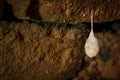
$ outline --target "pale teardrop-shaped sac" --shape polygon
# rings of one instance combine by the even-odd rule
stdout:
[[[85,48],[85,52],[88,57],[94,57],[98,54],[99,48],[98,41],[94,35],[94,33],[95,32],[91,31],[89,36],[87,40],[86,39]]]
[[[91,10],[91,31],[87,40],[86,39],[85,47],[85,51],[86,55],[90,57],[94,57],[98,54],[99,48],[98,40],[97,39],[94,35],[93,28],[93,10]]]

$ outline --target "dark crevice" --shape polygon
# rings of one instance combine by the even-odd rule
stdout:
[[[30,16],[30,20],[31,19],[41,20],[39,15],[38,12],[38,6],[39,8],[38,4],[38,0],[31,0],[30,3],[30,4],[26,12],[28,13],[25,15]]]
[[[115,27],[114,24],[117,24],[118,29],[120,26],[120,20],[114,20],[116,21],[111,21],[98,23],[94,23],[93,26],[95,27],[93,27],[95,32],[99,32],[108,31],[115,32],[117,31],[113,28]],[[90,28],[91,23],[85,22],[82,23],[85,24],[90,27],[88,28],[90,29]]]
[[[10,4],[8,4],[6,0],[4,0],[3,4],[4,2],[4,8],[1,20],[4,21],[20,21],[14,16],[12,8]]]

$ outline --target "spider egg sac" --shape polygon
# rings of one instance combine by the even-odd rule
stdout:
[[[86,39],[85,48],[85,52],[87,56],[93,58],[91,57],[95,57],[98,53],[99,49],[98,41],[94,35],[94,33],[92,29],[90,33],[90,34],[87,40]]]

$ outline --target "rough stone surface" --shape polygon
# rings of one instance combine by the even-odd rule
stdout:
[[[94,21],[97,22],[102,22],[114,20],[120,19],[120,0],[84,0],[86,1],[82,0],[39,0],[39,13],[42,20],[46,21],[50,21],[67,22],[73,23],[86,22],[90,22],[90,17],[91,9],[94,9]]]
[[[44,27],[44,28],[33,23],[24,22],[18,23],[14,22],[10,23],[5,22],[1,23],[0,24],[0,80],[66,80],[75,76],[76,72],[76,71],[80,70],[82,64],[82,60],[84,57],[84,45],[86,38],[87,34],[88,36],[88,31],[75,28],[59,28],[52,26],[49,28]]]
[[[120,19],[120,0],[84,0],[86,1],[82,0],[38,0],[38,2],[34,0],[7,0],[8,3],[11,4],[12,8],[13,8],[13,12],[15,16],[16,17],[20,19],[28,19],[30,18],[39,19],[43,21],[65,22],[70,23],[90,22],[90,15],[91,9],[94,9],[94,21],[97,22],[103,22],[116,20]],[[27,13],[27,17],[26,15]]]
[[[2,22],[1,24],[0,22],[0,80],[52,80],[102,80],[118,80],[120,79],[119,75],[120,73],[120,43],[120,33],[119,29],[118,31],[114,33],[109,31],[95,33],[95,35],[99,41],[100,49],[99,53],[95,58],[91,59],[86,56],[85,55],[84,50],[84,46],[86,38],[87,35],[88,37],[88,31],[86,30],[75,28],[64,28],[61,26],[63,28],[53,26],[45,27],[39,25],[35,23],[21,22],[18,23],[14,22],[10,23],[6,22]]]

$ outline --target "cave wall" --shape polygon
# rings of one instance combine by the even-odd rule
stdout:
[[[59,22],[75,23],[86,22],[90,22],[90,13],[93,8],[94,12],[94,22],[104,22],[108,21],[119,20],[120,18],[120,0],[84,0],[65,0],[5,0],[7,1],[1,0],[0,0],[2,5],[0,5],[0,10],[2,13],[3,2],[10,5],[9,8],[11,5],[11,9],[12,11],[14,16],[19,19],[37,19],[42,21]],[[9,10],[6,10],[6,14],[7,12]],[[4,7],[6,7],[5,5]]]

